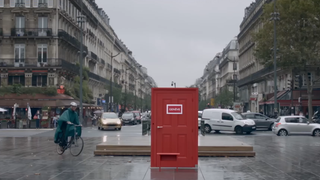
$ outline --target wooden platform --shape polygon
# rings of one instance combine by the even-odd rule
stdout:
[[[215,136],[199,136],[198,142],[198,153],[199,157],[255,157],[255,152],[253,151],[253,147],[239,141],[231,137]],[[93,155],[98,156],[150,156],[151,148],[151,141],[150,136],[143,136],[139,137],[127,137],[124,139],[117,137],[110,137],[106,138],[105,142],[97,145]]]

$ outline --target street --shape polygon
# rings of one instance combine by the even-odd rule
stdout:
[[[82,135],[84,137],[94,137],[115,136],[120,136],[124,137],[129,136],[141,136],[142,134],[142,126],[141,124],[139,125],[130,125],[122,126],[122,130],[121,131],[111,130],[104,130],[102,131],[97,129],[97,127],[87,127],[83,128]],[[41,137],[53,137],[55,131],[52,129],[27,129],[23,130],[9,129],[3,129],[5,130],[0,130],[0,137],[24,137],[28,136]],[[271,132],[273,131],[269,131],[262,129],[257,129],[259,130],[255,131],[248,135],[247,134],[239,135],[235,134],[234,132],[222,131],[219,133],[211,132],[210,134],[206,134],[206,136],[233,136],[237,137],[258,136],[276,136]]]
[[[234,157],[226,158],[216,158],[203,157],[199,158],[199,165],[198,170],[179,170],[176,172],[172,170],[163,170],[160,172],[156,169],[150,169],[150,157],[120,156],[100,156],[94,157],[93,153],[95,146],[103,141],[104,137],[116,137],[141,136],[141,125],[134,126],[124,126],[121,131],[99,131],[95,128],[88,127],[83,129],[83,136],[85,144],[84,150],[79,157],[72,157],[68,150],[61,156],[56,154],[53,139],[54,130],[0,130],[0,169],[1,167],[0,177],[7,180],[12,179],[51,179],[49,180],[68,179],[87,179],[100,180],[104,179],[125,180],[123,179],[133,180],[188,179],[207,179],[222,180],[239,179],[243,180],[272,179],[305,180],[320,179],[319,164],[320,163],[319,156],[320,139],[310,136],[297,136],[279,137],[274,135],[269,131],[257,131],[249,135],[237,135],[227,132],[206,134],[206,136],[231,136],[245,143],[253,145],[257,157],[249,158],[238,158]]]

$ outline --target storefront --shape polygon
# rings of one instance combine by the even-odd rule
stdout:
[[[308,116],[308,98],[306,90],[302,90],[300,91],[298,90],[290,91],[284,90],[286,91],[281,91],[277,93],[277,97],[278,109],[279,115],[283,116],[286,115],[298,115],[301,113],[306,116]],[[259,102],[259,106],[267,116],[272,116],[274,113],[274,96],[268,100]],[[314,90],[312,96],[312,102],[313,112],[317,111],[319,109],[320,105],[320,90]]]

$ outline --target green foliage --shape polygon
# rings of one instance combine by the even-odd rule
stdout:
[[[198,107],[199,105],[199,110],[201,111],[207,108],[207,103],[211,102],[209,101],[211,100],[203,100],[201,101],[200,99],[199,103]]]
[[[280,19],[277,23],[277,54],[279,58],[277,60],[277,65],[284,69],[290,69],[294,68],[304,70],[308,64],[312,66],[320,64],[319,56],[320,56],[320,2],[319,0],[277,0],[276,8],[280,15]],[[264,5],[264,12],[261,19],[263,26],[259,31],[253,34],[253,39],[256,43],[255,56],[261,63],[268,66],[273,64],[273,53],[272,49],[273,45],[274,30],[273,21],[270,21],[270,15],[274,10],[273,3]]]
[[[12,86],[5,86],[0,88],[0,95],[3,96],[7,94],[15,94],[19,95],[24,94],[29,94],[33,95],[38,94],[42,94],[50,96],[54,96],[57,95],[57,89],[54,87],[25,87],[20,84],[16,84]]]
[[[80,99],[80,77],[78,76],[77,75],[74,79],[73,85],[65,87],[65,94],[66,94],[78,100]],[[88,85],[88,81],[85,77],[85,72],[84,75],[84,79],[82,83],[82,87],[83,101],[85,103],[91,103],[91,102],[93,98],[93,94],[91,90]]]
[[[145,95],[145,96],[143,104],[145,108],[146,109],[151,110],[151,95]]]
[[[280,20],[276,22],[277,24],[276,28],[277,36],[277,65],[282,69],[287,69],[291,70],[294,69],[294,72],[301,75],[311,71],[313,67],[319,67],[320,63],[320,0],[277,0],[276,10],[280,15]],[[273,64],[273,51],[270,50],[273,46],[274,28],[274,22],[270,20],[270,14],[274,12],[273,2],[264,6],[264,12],[261,18],[263,25],[259,31],[253,34],[253,39],[255,43],[256,47],[254,55],[261,63],[268,66]],[[313,84],[320,79],[316,79],[311,83],[307,81],[308,104],[309,114],[313,114],[312,105],[312,96]]]
[[[232,92],[227,89],[222,89],[224,90],[221,90],[219,94],[216,96],[215,101],[217,104],[218,105],[222,106],[223,107],[228,106],[232,106],[233,102],[233,92]]]

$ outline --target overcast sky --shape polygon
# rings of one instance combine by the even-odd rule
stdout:
[[[193,85],[196,79],[202,76],[204,67],[219,52],[239,33],[239,26],[243,19],[245,7],[249,6],[253,0],[95,0],[99,7],[103,8],[110,18],[110,23],[118,36],[127,46],[133,53],[133,55],[138,62],[148,69],[148,74],[153,77],[159,87],[169,87],[172,81],[176,82],[178,88]]]

